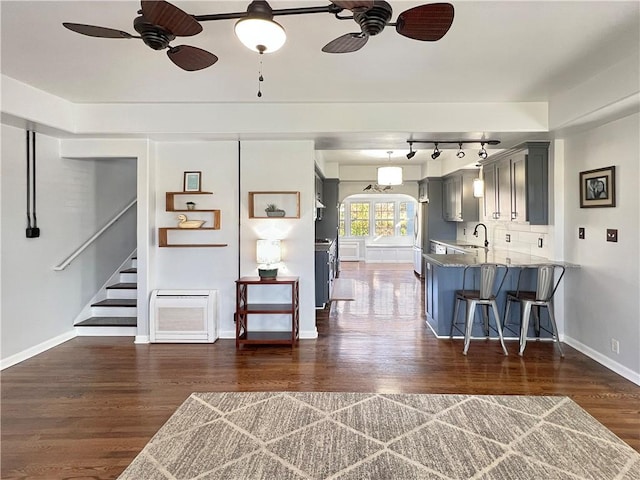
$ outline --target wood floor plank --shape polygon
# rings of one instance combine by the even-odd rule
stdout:
[[[424,324],[421,281],[414,276],[410,265],[370,265],[351,263],[342,265],[342,277],[354,279],[356,301],[332,303],[331,307],[317,312],[318,340],[301,340],[297,348],[248,345],[237,351],[234,340],[224,339],[212,344],[177,345],[173,344],[134,345],[131,338],[107,337],[79,337],[1,372],[2,479],[115,479],[176,409],[193,391],[326,391],[477,394],[567,395],[631,446],[640,452],[640,388],[566,345],[563,360],[551,342],[529,342],[524,357],[517,356],[517,341],[506,342],[511,354],[505,358],[497,341],[474,340],[467,356],[462,355],[462,340],[437,340]]]

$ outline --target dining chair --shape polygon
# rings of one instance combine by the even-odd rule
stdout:
[[[536,266],[524,267],[519,272],[516,291],[506,291],[505,315],[503,325],[506,326],[509,322],[510,307],[512,302],[519,302],[521,309],[521,315],[519,341],[519,355],[523,355],[526,345],[531,313],[534,313],[534,329],[537,337],[539,337],[541,328],[540,321],[540,311],[541,307],[547,308],[552,329],[552,334],[562,357],[564,357],[564,353],[560,344],[553,306],[553,297],[565,273],[565,266],[558,264],[544,264]],[[532,268],[537,268],[536,291],[521,290],[521,282],[524,272]]]
[[[509,355],[504,343],[500,316],[496,302],[496,298],[501,289],[507,274],[508,269],[507,265],[494,263],[484,263],[482,264],[466,266],[463,273],[462,289],[455,292],[455,299],[454,314],[451,325],[450,338],[453,337],[454,328],[459,330],[457,322],[460,303],[466,301],[466,312],[464,326],[464,344],[463,355],[467,354],[470,343],[475,313],[478,306],[482,306],[484,321],[484,330],[485,336],[489,337],[490,329],[490,312],[492,310],[498,335],[504,354]],[[477,289],[467,290],[467,277],[473,274]]]

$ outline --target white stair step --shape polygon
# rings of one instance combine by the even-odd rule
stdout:
[[[128,283],[120,283],[111,285],[107,288],[107,299],[137,299],[137,283],[133,282]]]
[[[135,337],[137,334],[137,327],[117,326],[77,326],[75,329],[77,336],[128,336]]]

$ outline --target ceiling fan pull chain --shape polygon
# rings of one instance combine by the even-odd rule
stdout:
[[[262,74],[262,56],[260,59],[259,73],[258,82],[259,80],[258,87],[258,91],[257,95],[258,97],[262,97],[261,86],[261,82],[265,81],[264,80],[264,78]]]

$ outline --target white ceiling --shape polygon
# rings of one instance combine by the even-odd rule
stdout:
[[[203,22],[203,32],[194,37],[176,39],[171,45],[188,44],[209,50],[220,58],[214,66],[198,72],[186,72],[173,65],[164,53],[151,50],[139,40],[91,38],[71,32],[60,25],[65,21],[110,27],[135,34],[132,23],[141,5],[136,1],[1,1],[1,66],[3,74],[73,102],[87,103],[156,102],[484,102],[547,101],[552,95],[576,84],[633,53],[639,32],[638,1],[454,1],[455,17],[451,30],[438,42],[422,42],[404,38],[389,26],[358,52],[336,55],[321,53],[322,45],[343,34],[360,30],[352,20],[339,21],[328,13],[276,17],[287,32],[287,42],[280,51],[261,57],[242,46],[233,33],[234,20]],[[173,1],[175,5],[193,15],[245,11],[249,1]],[[338,139],[317,137],[317,147],[343,151],[340,156],[364,159],[354,149],[360,147],[387,149],[378,138]],[[273,1],[269,2],[274,9],[329,4],[326,0]],[[399,12],[425,2],[392,1],[394,22]],[[428,139],[429,132],[395,132],[395,141],[415,136]],[[259,60],[263,60],[263,98],[257,98]],[[519,137],[509,132],[484,132],[489,136],[500,135],[505,142]],[[476,135],[468,132],[451,132],[462,139]]]

